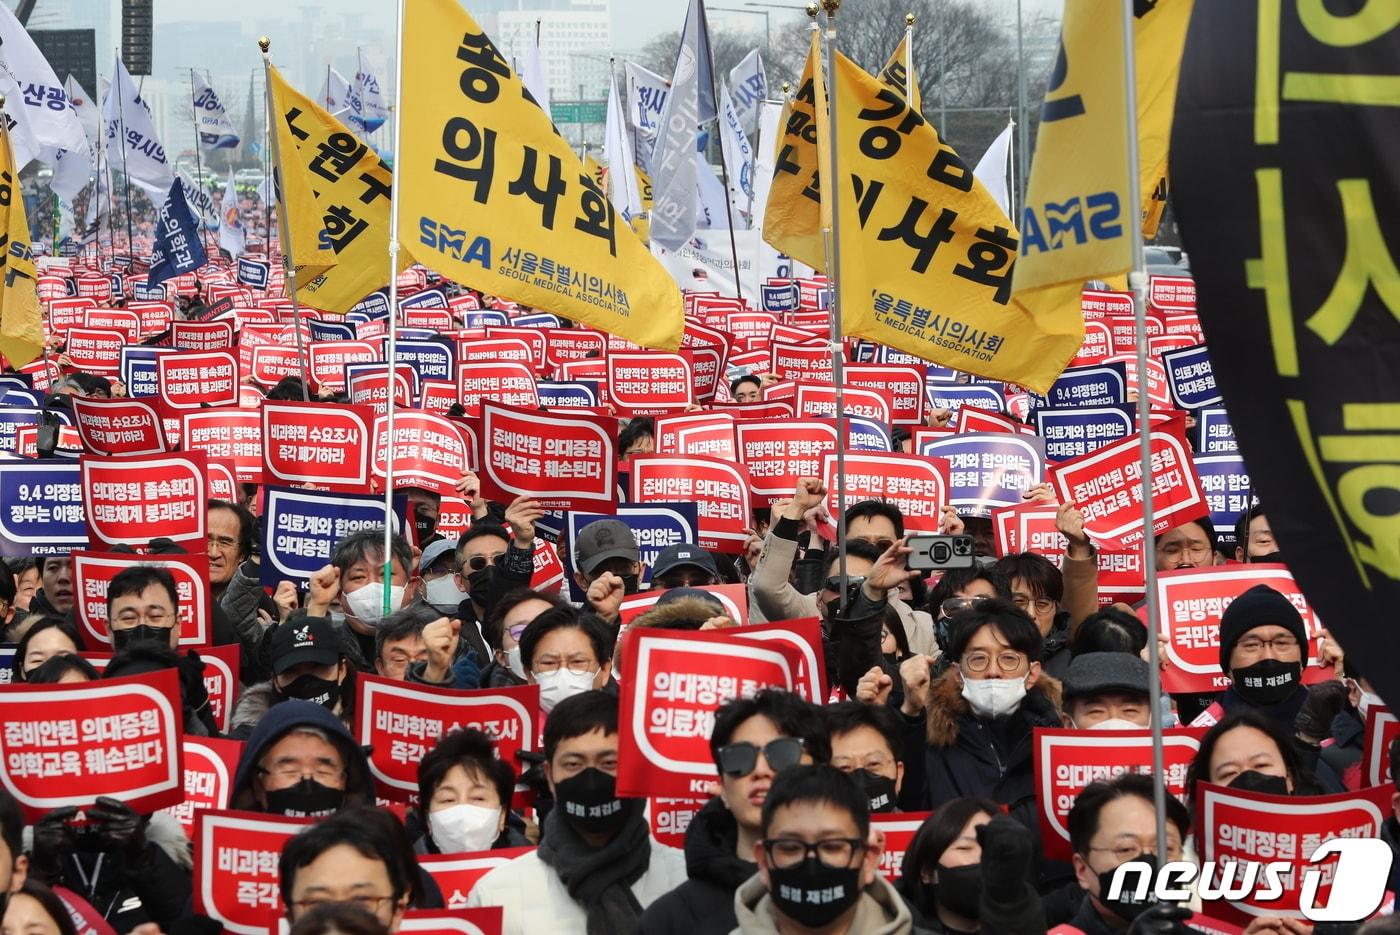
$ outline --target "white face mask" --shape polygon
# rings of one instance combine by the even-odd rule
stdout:
[[[430,812],[428,816],[431,838],[442,853],[467,853],[489,850],[499,834],[501,810],[467,803],[463,803],[442,810]]]
[[[560,702],[570,697],[592,689],[598,671],[582,674],[576,674],[562,667],[551,673],[534,673],[534,678],[540,689],[540,706],[542,711],[547,714]]]
[[[467,595],[457,586],[454,575],[446,574],[439,578],[426,583],[426,599],[429,604],[440,606],[450,605],[454,610]]]
[[[1385,702],[1377,693],[1362,691],[1357,704],[1357,709],[1363,723],[1367,718],[1368,712],[1372,706],[1384,706]]]
[[[963,678],[962,697],[967,700],[975,715],[982,718],[997,718],[1013,713],[1019,706],[1027,692],[1024,678],[1014,679],[969,679]]]
[[[507,661],[507,666],[512,673],[523,679],[527,677],[522,663],[520,646],[516,646],[506,652]]]
[[[1109,718],[1089,726],[1090,730],[1138,730],[1143,729],[1142,726],[1123,718]]]
[[[347,612],[355,617],[362,623],[370,626],[377,625],[384,615],[383,607],[384,593],[382,581],[373,581],[352,592],[342,594],[342,600],[346,607]],[[393,585],[390,589],[390,612],[400,609],[403,601],[405,586]]]

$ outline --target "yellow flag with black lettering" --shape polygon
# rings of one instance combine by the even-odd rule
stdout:
[[[388,281],[388,235],[392,176],[375,152],[313,100],[293,89],[270,63],[267,69],[277,136],[279,219],[281,234],[296,267],[297,300],[322,311],[343,314]],[[398,272],[407,267],[412,259],[406,252],[400,254]]]
[[[912,27],[908,27],[904,36],[879,73],[878,77],[887,84],[906,96],[915,112],[922,113],[922,100],[912,62]]]
[[[1134,28],[1141,197],[1142,201],[1142,231],[1147,240],[1155,236],[1166,204],[1168,180],[1168,154],[1181,60],[1195,0],[1159,0],[1135,19]]]
[[[402,36],[402,142],[397,164],[401,228],[411,236],[416,259],[458,282],[574,319],[647,347],[676,350],[684,327],[681,293],[672,276],[638,239],[537,105],[528,96],[520,79],[480,27],[455,0],[412,0],[406,6]]]
[[[644,244],[649,242],[650,213],[654,203],[652,182],[650,176],[638,165],[635,170],[642,201],[642,213],[632,219],[631,224],[638,237]]]
[[[1059,62],[1047,91],[1022,216],[1022,244],[1012,283],[1013,298],[1037,327],[1060,332],[1073,322],[1082,336],[1081,290],[1089,279],[1103,279],[1125,273],[1132,264],[1130,224],[1137,220],[1135,207],[1128,204],[1129,180],[1125,125],[1124,52],[1121,40],[1123,5],[1119,0],[1078,0],[1065,6]],[[1058,375],[1077,349],[1078,343],[1054,361]]]
[[[869,75],[844,56],[837,56],[832,96],[839,130],[838,154],[842,266],[837,278],[843,333],[876,341],[941,364],[992,379],[1012,381],[1044,392],[1083,341],[1080,316],[1051,331],[1011,303],[1011,278],[1018,238],[1005,214],[959,156],[898,92]]]
[[[4,272],[0,284],[0,351],[13,367],[19,368],[43,354],[44,338],[40,307],[36,291],[36,269],[32,256],[29,228],[8,129],[0,129],[0,229],[6,238],[0,246],[0,271]]]
[[[822,66],[819,31],[812,28],[810,49],[796,96],[785,108],[774,163],[774,171],[763,220],[762,238],[778,250],[819,271],[826,269],[826,248],[823,231],[831,228],[830,207],[823,201],[821,180],[829,175],[830,146],[827,128],[827,98]]]

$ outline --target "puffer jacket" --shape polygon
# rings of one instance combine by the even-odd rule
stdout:
[[[726,935],[736,926],[734,894],[742,884],[758,872],[755,864],[737,856],[738,828],[736,820],[720,798],[715,798],[706,804],[694,817],[686,833],[684,850],[688,880],[652,904],[640,919],[639,931],[653,935]]]
[[[863,935],[930,935],[928,930],[916,927],[909,909],[893,887],[882,877],[878,875],[860,896],[855,915],[847,932]],[[735,896],[734,906],[738,924],[730,935],[779,935],[780,930],[774,915],[773,903],[761,878],[756,875],[741,886]]]

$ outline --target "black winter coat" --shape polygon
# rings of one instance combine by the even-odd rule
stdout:
[[[642,915],[637,931],[653,935],[729,935],[738,925],[734,904],[735,893],[739,886],[757,873],[757,864],[739,859],[735,852],[738,839],[737,822],[719,797],[706,804],[695,816],[686,834],[684,850],[689,880],[651,904]]]

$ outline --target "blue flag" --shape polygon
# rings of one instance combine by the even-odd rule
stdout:
[[[166,200],[157,217],[153,254],[147,284],[152,286],[179,275],[196,270],[207,262],[207,255],[199,234],[199,227],[186,199],[182,182],[177,178],[172,185]]]

